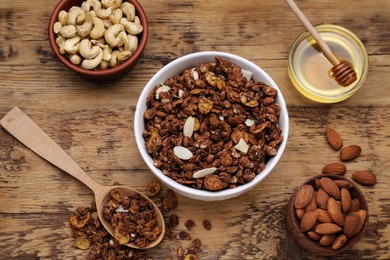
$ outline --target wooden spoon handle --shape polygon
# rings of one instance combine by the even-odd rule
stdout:
[[[296,4],[293,0],[286,0],[284,1],[288,4],[290,8],[300,20],[312,36],[316,41],[319,46],[322,50],[325,56],[332,64],[334,66],[339,65],[340,61],[334,54],[329,47],[309,21]]]
[[[44,159],[81,181],[95,192],[100,185],[93,181],[71,157],[60,147],[27,115],[18,107],[15,107],[7,113],[0,121],[0,125],[4,127],[7,131],[22,143]]]

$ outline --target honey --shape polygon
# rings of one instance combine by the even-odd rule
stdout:
[[[297,38],[292,47],[290,52],[288,68],[289,75],[292,82],[299,92],[305,96],[315,101],[325,103],[332,103],[339,102],[346,99],[351,96],[362,86],[366,79],[368,71],[368,57],[365,48],[359,39],[350,31],[340,26],[328,24],[324,24],[315,27],[323,39],[339,59],[345,60],[351,63],[357,75],[357,80],[347,87],[340,86],[331,76],[330,70],[333,66],[326,58],[315,41],[308,32],[304,32]]]

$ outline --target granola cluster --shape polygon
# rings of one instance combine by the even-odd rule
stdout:
[[[144,114],[145,128],[143,134],[147,151],[154,160],[154,165],[165,174],[179,183],[194,188],[215,191],[227,188],[233,188],[249,182],[262,172],[268,159],[276,155],[279,145],[283,139],[279,124],[280,106],[275,101],[277,90],[263,82],[254,82],[250,72],[242,69],[230,61],[215,57],[215,62],[201,64],[194,68],[185,70],[182,74],[170,78],[159,86],[155,87],[149,94],[146,101],[148,108]]]

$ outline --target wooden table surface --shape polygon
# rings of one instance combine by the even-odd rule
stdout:
[[[325,129],[330,126],[340,131],[346,144],[359,144],[362,148],[362,156],[349,164],[346,176],[350,178],[353,170],[368,169],[377,174],[378,182],[374,187],[360,187],[369,202],[370,223],[362,240],[353,248],[333,259],[390,259],[390,130],[390,100],[389,95],[390,73],[390,0],[323,0],[301,0],[297,2],[313,24],[334,23],[350,29],[364,42],[369,56],[369,76],[364,86],[354,96],[343,102],[335,104],[321,104],[310,101],[297,92],[290,81],[287,72],[287,58],[290,46],[304,28],[282,0],[205,1],[201,0],[141,1],[150,22],[150,37],[141,59],[132,71],[120,80],[109,84],[99,84],[86,81],[62,65],[54,55],[48,43],[47,28],[49,17],[58,0],[1,0],[0,7],[0,116],[4,116],[13,106],[18,106],[28,114],[62,147],[66,150],[93,179],[102,184],[110,184],[115,182],[142,190],[154,177],[141,158],[134,139],[133,122],[135,108],[138,97],[148,80],[167,63],[183,55],[199,51],[212,50],[229,52],[247,58],[266,70],[279,86],[286,100],[290,118],[290,133],[285,153],[274,171],[258,186],[242,196],[221,202],[202,202],[179,196],[179,205],[175,212],[180,218],[179,229],[184,229],[184,222],[191,218],[197,225],[191,232],[191,237],[202,239],[202,251],[199,255],[200,259],[319,259],[297,247],[289,237],[284,223],[287,201],[297,187],[306,179],[320,172],[326,163],[338,160],[338,154],[329,147],[324,136]],[[0,259],[85,259],[88,252],[74,248],[68,221],[69,215],[78,206],[89,206],[94,194],[76,180],[51,165],[36,155],[1,128],[0,133]],[[162,241],[159,247],[147,253],[155,259],[163,259],[168,256],[174,257],[177,245],[188,246],[188,241]],[[202,220],[207,218],[213,224],[212,230],[206,232],[201,226]]]

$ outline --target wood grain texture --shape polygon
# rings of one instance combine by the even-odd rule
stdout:
[[[366,235],[354,248],[331,259],[390,259],[390,176],[390,101],[388,87],[390,80],[390,2],[386,0],[334,1],[301,0],[296,2],[313,24],[332,23],[349,28],[364,42],[369,56],[369,75],[365,85],[351,98],[341,103],[330,105],[315,103],[305,98],[294,89],[287,75],[287,58],[290,46],[304,28],[283,1],[262,0],[222,1],[184,0],[180,1],[140,0],[150,21],[150,37],[141,59],[132,71],[121,80],[108,84],[90,83],[70,71],[55,58],[48,43],[47,31],[48,19],[58,1],[1,0],[0,5],[0,117],[17,105],[29,115],[98,183],[109,184],[116,182],[142,190],[153,177],[136,148],[133,127],[134,110],[139,95],[147,81],[162,67],[177,57],[197,51],[210,50],[226,51],[249,59],[266,70],[279,86],[286,100],[290,116],[290,133],[287,147],[281,161],[271,175],[253,190],[239,197],[223,202],[203,202],[181,197],[175,213],[180,217],[179,229],[185,230],[184,222],[190,218],[197,223],[190,236],[202,239],[201,259],[320,259],[296,247],[285,229],[285,210],[289,197],[304,180],[320,172],[325,164],[338,161],[338,153],[329,148],[324,133],[328,125],[339,131],[346,144],[360,144],[363,152],[357,160],[347,163],[347,178],[355,170],[371,170],[377,174],[378,182],[374,187],[361,187],[369,205],[370,223]],[[68,223],[69,214],[78,206],[88,206],[93,199],[93,193],[76,180],[44,161],[0,128],[0,259],[85,259],[88,253],[74,248]],[[188,241],[165,241],[148,253],[156,259],[163,259],[167,256],[174,256],[177,245],[188,246]],[[201,225],[203,219],[209,219],[214,227],[206,232]]]

